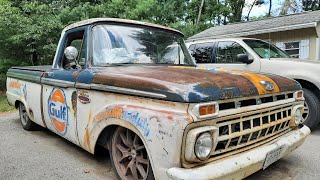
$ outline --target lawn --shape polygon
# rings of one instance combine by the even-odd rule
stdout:
[[[0,112],[6,112],[15,111],[15,108],[9,105],[7,101],[6,96],[4,94],[0,94]]]

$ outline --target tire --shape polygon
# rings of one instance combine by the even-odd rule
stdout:
[[[139,136],[130,130],[122,127],[118,127],[114,132],[111,138],[109,151],[112,165],[114,171],[116,175],[119,180],[135,180],[139,179],[148,180],[154,180],[154,177],[148,155],[144,145]]]
[[[305,108],[303,116],[305,120],[303,124],[307,126],[312,130],[316,128],[318,125],[320,121],[320,102],[318,98],[313,92],[308,89],[303,88],[304,95],[305,99]]]
[[[19,109],[20,121],[23,128],[24,129],[28,131],[32,131],[37,129],[37,124],[36,124],[30,120],[30,119],[26,111],[26,109],[23,103],[20,103],[19,105]]]

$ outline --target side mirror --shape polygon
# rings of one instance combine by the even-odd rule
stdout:
[[[249,58],[247,54],[238,54],[237,56],[237,60],[243,63],[250,64],[253,62],[253,59],[249,59]]]
[[[75,47],[71,46],[69,46],[64,50],[64,54],[67,59],[72,62],[76,61],[76,59],[78,55],[78,51]]]

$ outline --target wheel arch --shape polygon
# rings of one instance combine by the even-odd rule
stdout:
[[[305,88],[313,92],[313,94],[314,92],[320,101],[319,97],[320,99],[320,91],[318,87],[313,83],[309,81],[301,79],[294,79],[297,81],[301,84],[302,88]]]
[[[24,102],[20,101],[21,100],[16,100],[14,104],[15,108],[18,109],[19,108],[19,104]]]
[[[149,147],[146,139],[139,130],[139,129],[130,123],[124,120],[120,119],[112,118],[108,118],[97,123],[92,129],[91,133],[91,137],[90,137],[92,140],[90,145],[92,150],[91,154],[95,154],[98,147],[99,146],[101,146],[107,149],[109,148],[109,143],[113,133],[116,129],[118,127],[123,127],[132,131],[136,134],[137,134],[144,144],[148,154],[151,165],[151,168],[154,169],[153,166],[154,162],[153,164],[152,154]]]

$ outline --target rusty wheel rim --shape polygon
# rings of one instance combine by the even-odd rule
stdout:
[[[112,144],[112,155],[115,167],[121,179],[132,180],[140,179],[143,180],[147,179],[148,174],[150,165],[148,156],[144,145],[138,135],[131,131],[127,129],[123,128],[118,128],[115,133],[113,137]]]

